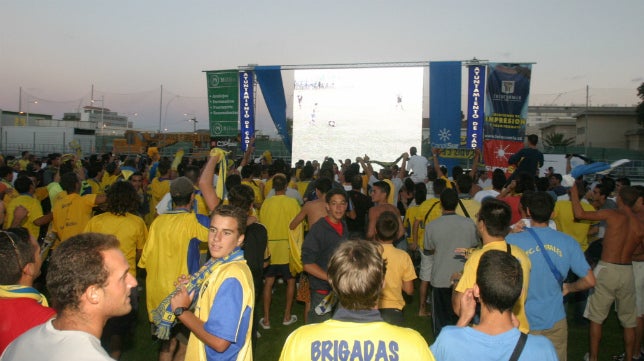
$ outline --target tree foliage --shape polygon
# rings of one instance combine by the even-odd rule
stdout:
[[[565,138],[564,134],[560,133],[549,133],[545,135],[543,142],[545,146],[552,147],[565,147],[573,145],[575,143],[575,139],[573,137]]]
[[[636,109],[638,124],[643,125],[644,125],[644,82],[637,88],[638,92],[638,96],[641,100]]]

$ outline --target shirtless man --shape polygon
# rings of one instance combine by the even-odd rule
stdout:
[[[305,203],[301,210],[291,222],[289,228],[293,230],[306,218],[309,228],[319,220],[327,215],[325,196],[328,191],[332,188],[332,183],[330,179],[326,178],[321,178],[315,183],[315,188],[317,199]]]
[[[399,229],[396,240],[400,239],[404,234],[404,228],[400,214],[400,213],[397,207],[387,202],[388,197],[391,190],[390,185],[384,181],[379,181],[372,184],[371,198],[375,205],[369,209],[368,217],[369,221],[367,229],[367,234],[366,236],[368,240],[372,240],[376,234],[376,224],[377,220],[382,213],[389,210],[398,216],[399,224]]]
[[[596,211],[584,211],[579,200],[579,193],[577,183],[571,189],[570,197],[575,218],[594,221],[606,220],[606,227],[601,258],[594,271],[597,282],[593,292],[589,297],[584,316],[590,320],[590,340],[589,361],[596,361],[599,353],[599,345],[602,335],[602,323],[606,318],[614,301],[618,301],[618,317],[624,329],[625,360],[631,360],[633,355],[636,321],[635,288],[633,276],[632,261],[635,249],[641,244],[644,234],[644,228],[634,213],[633,208],[639,196],[639,192],[634,187],[624,187],[620,190],[617,200],[618,209],[604,209]]]

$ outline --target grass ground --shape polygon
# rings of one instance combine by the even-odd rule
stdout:
[[[276,284],[273,297],[273,305],[271,309],[271,330],[260,329],[261,336],[258,340],[255,352],[255,360],[264,361],[275,361],[279,359],[280,352],[285,340],[290,333],[302,324],[304,304],[295,303],[292,313],[298,316],[298,322],[290,326],[283,326],[282,324],[285,284]],[[159,343],[154,342],[150,336],[144,299],[142,298],[141,306],[136,329],[132,337],[127,339],[121,361],[138,361],[157,360]],[[611,360],[612,355],[623,352],[622,330],[613,312],[605,323],[600,350],[600,360]],[[569,317],[568,359],[572,361],[581,361],[588,348],[588,326],[575,324]],[[418,295],[409,300],[404,312],[408,327],[415,329],[424,336],[429,345],[435,340],[430,326],[431,318],[422,318],[417,316],[418,304]],[[260,303],[257,308],[261,309],[262,305]]]

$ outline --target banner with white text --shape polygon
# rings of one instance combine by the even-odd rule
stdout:
[[[254,89],[253,72],[249,71],[241,71],[239,74],[239,80],[240,112],[241,146],[244,153],[250,144],[250,140],[254,136],[255,128],[255,121],[254,106],[255,98]]]
[[[238,134],[239,112],[239,79],[237,70],[231,70],[227,71],[218,71],[206,72],[208,96],[209,121],[210,137],[236,137]]]
[[[467,148],[474,149],[481,148],[483,139],[483,126],[485,114],[485,87],[486,65],[470,65],[468,68],[467,123],[467,136],[466,140]]]
[[[487,171],[491,171],[499,167],[510,174],[512,170],[508,170],[508,160],[511,155],[517,152],[522,148],[525,135],[531,75],[531,64],[517,64],[489,63],[488,67],[485,106],[484,143],[484,157]]]

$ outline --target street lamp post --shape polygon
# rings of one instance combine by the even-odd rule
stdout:
[[[192,122],[193,124],[193,133],[196,133],[197,129],[197,124],[198,122],[196,118],[196,115],[187,113],[184,113],[184,116],[190,116],[192,117],[188,119],[185,121]]]
[[[29,120],[30,108],[30,104],[38,104],[38,102],[37,100],[27,101],[26,114],[26,124],[24,125],[29,125]],[[23,112],[18,112],[21,114],[23,114]]]

